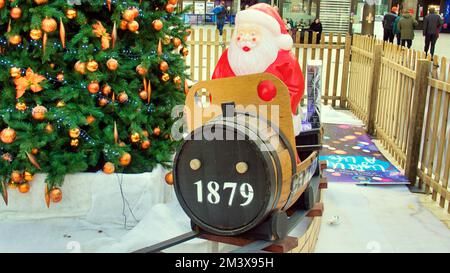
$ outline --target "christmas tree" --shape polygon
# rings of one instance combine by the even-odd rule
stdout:
[[[183,103],[185,86],[184,61],[187,51],[184,45],[189,31],[177,13],[177,0],[120,0],[0,0],[0,152],[2,156],[0,163],[0,188],[4,193],[6,187],[19,187],[20,192],[28,192],[34,173],[48,173],[46,180],[49,199],[58,202],[61,198],[60,187],[66,174],[87,171],[138,173],[150,171],[158,164],[168,164],[177,142],[172,141],[170,134],[173,121],[170,115],[172,107]]]

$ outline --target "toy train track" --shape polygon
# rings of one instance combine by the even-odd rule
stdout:
[[[271,241],[273,240],[265,240],[251,239],[240,236],[222,236],[214,235],[196,228],[192,231],[186,233],[172,238],[151,246],[140,249],[133,253],[161,253],[170,248],[178,246],[194,239],[203,239],[212,242],[228,244],[237,246],[239,247],[234,250],[229,253],[263,253],[267,252],[280,253],[285,253],[290,251],[298,246],[297,238],[288,236],[282,239]],[[315,206],[308,210],[296,210],[289,218],[291,223],[288,228],[289,233],[294,229],[297,223],[303,220],[307,217],[315,217],[322,216],[323,206],[321,203],[315,203]],[[311,179],[312,186],[318,190],[314,193],[315,199],[319,197],[321,189],[326,188],[326,180],[317,176]]]

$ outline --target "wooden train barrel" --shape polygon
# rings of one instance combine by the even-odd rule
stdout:
[[[217,235],[237,235],[250,230],[262,222],[274,211],[287,209],[287,205],[292,204],[300,196],[292,197],[292,185],[296,170],[296,155],[293,148],[283,134],[263,119],[244,113],[238,113],[231,117],[219,116],[191,132],[181,145],[176,155],[173,168],[175,192],[182,207],[192,221],[202,229]]]

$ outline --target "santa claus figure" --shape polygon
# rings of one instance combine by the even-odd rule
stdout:
[[[213,79],[254,74],[266,72],[274,75],[283,81],[289,89],[291,102],[291,107],[294,118],[297,117],[298,107],[300,101],[304,93],[304,78],[300,67],[297,61],[291,52],[293,42],[292,38],[288,33],[284,23],[277,11],[271,6],[267,4],[259,3],[237,13],[235,21],[235,30],[228,49],[224,51],[216,67],[213,75]],[[294,121],[295,131],[298,131],[300,124]]]

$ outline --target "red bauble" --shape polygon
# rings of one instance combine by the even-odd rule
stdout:
[[[277,89],[273,82],[269,80],[265,80],[265,81],[260,82],[257,88],[259,98],[267,102],[271,101],[275,98],[277,93]]]

